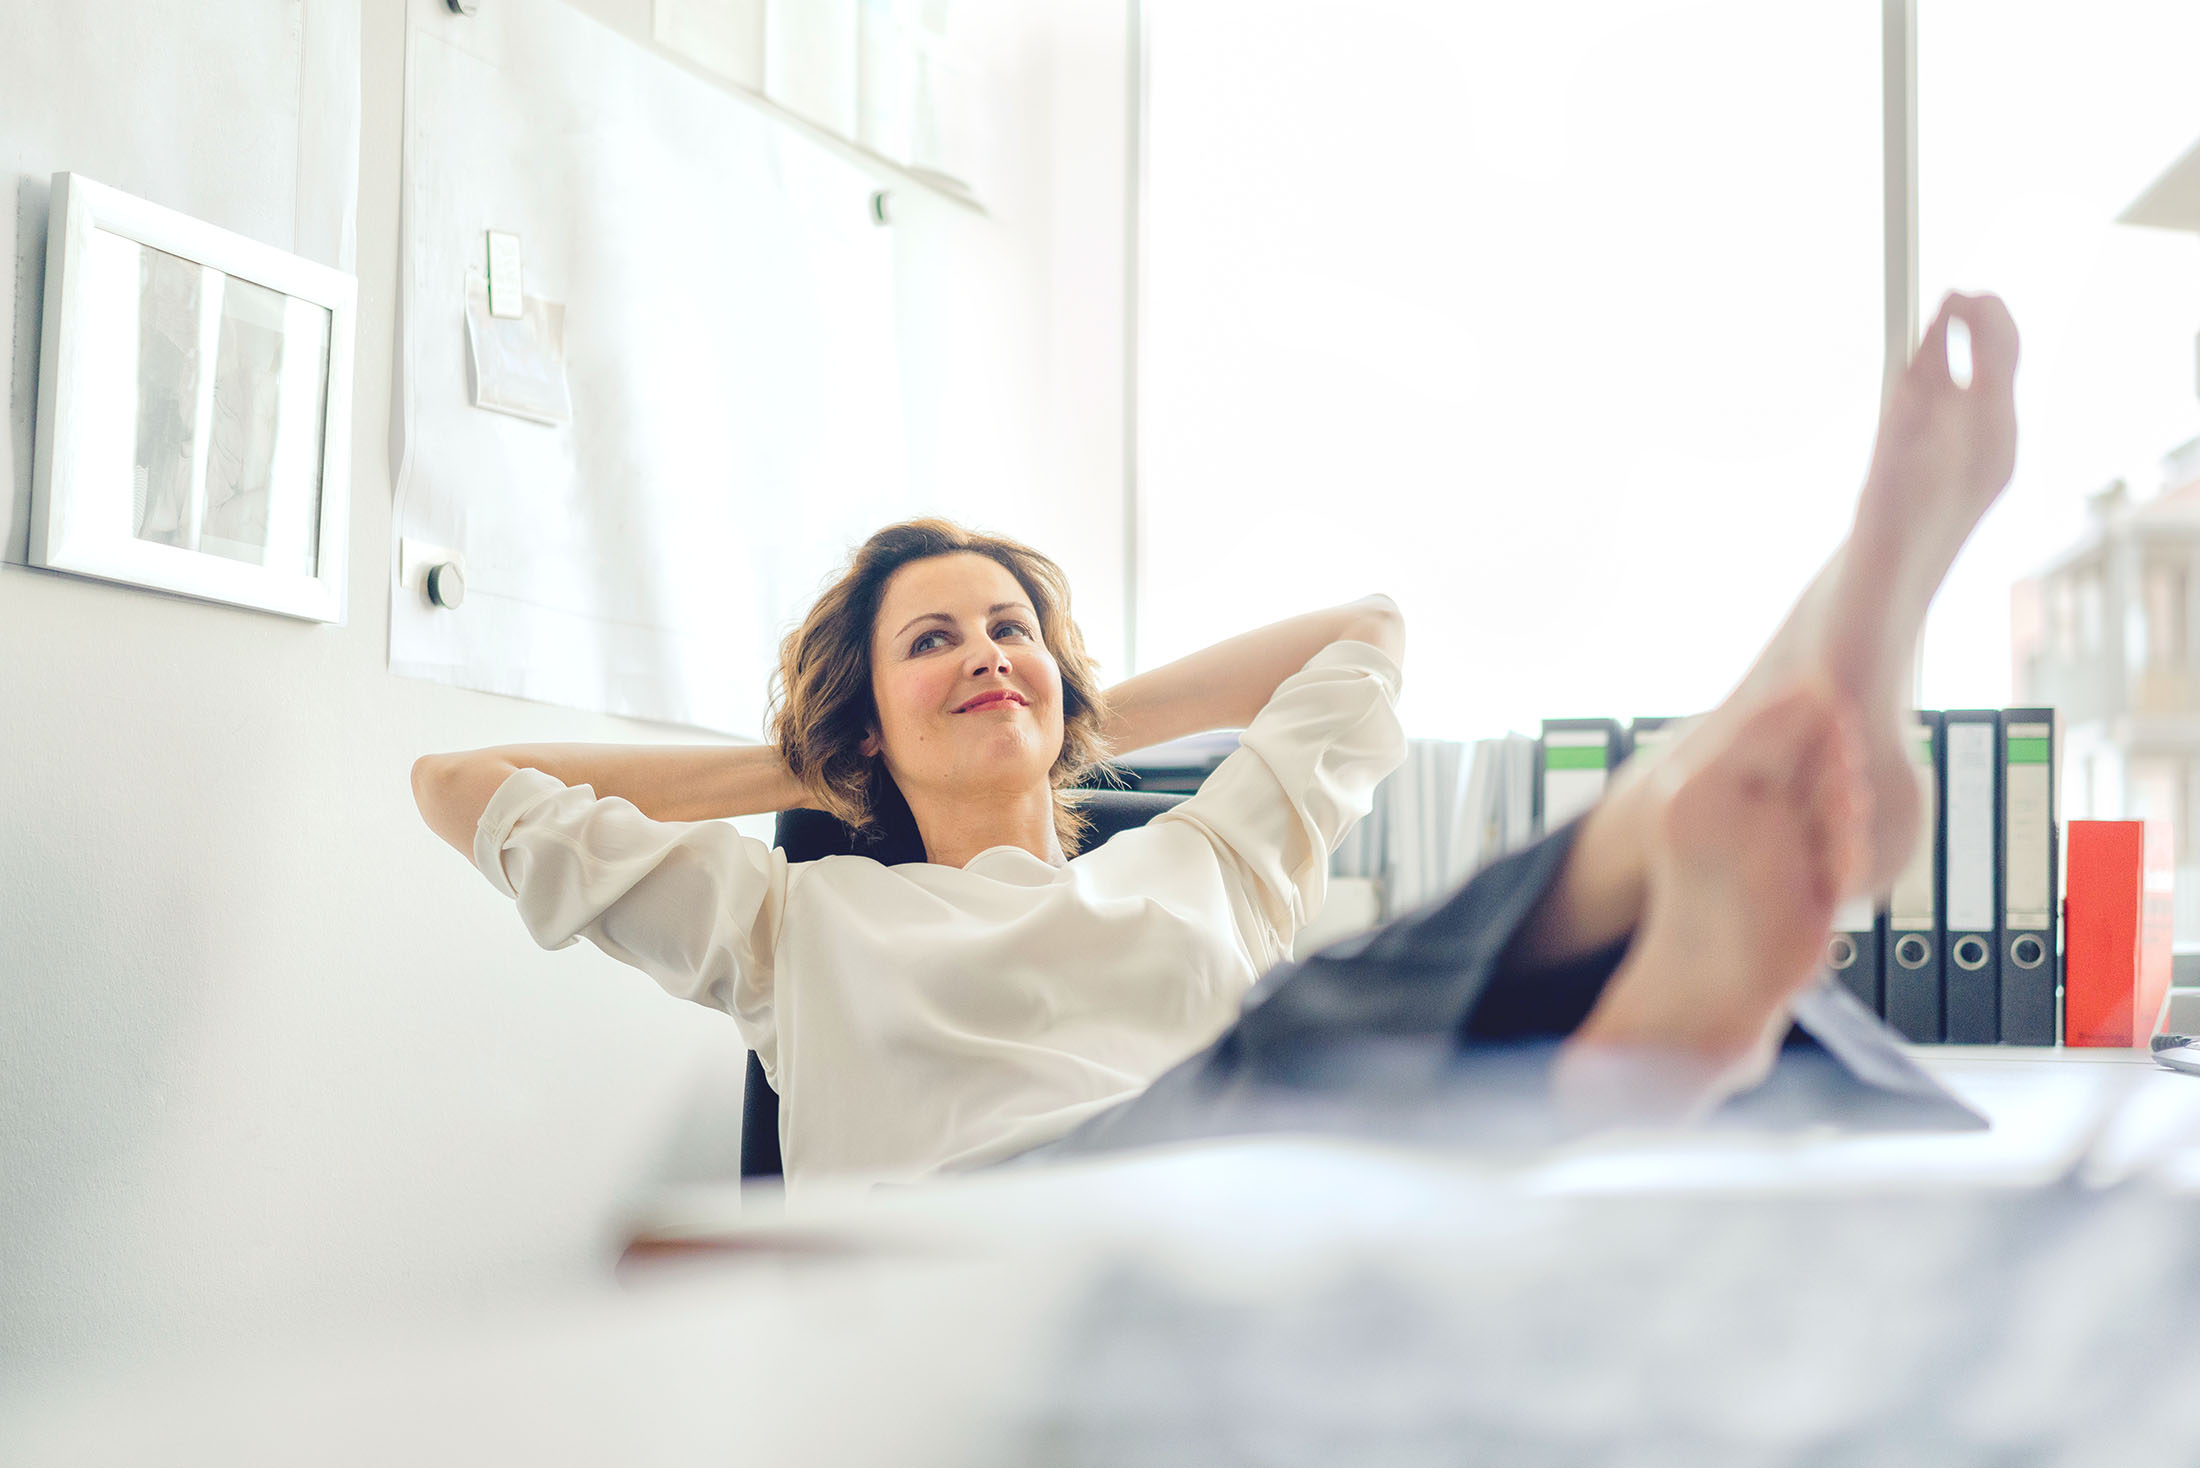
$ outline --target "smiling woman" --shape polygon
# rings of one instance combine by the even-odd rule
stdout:
[[[1404,647],[1401,616],[1384,596],[1286,618],[1101,691],[1056,564],[1028,547],[934,519],[886,527],[866,541],[783,645],[770,744],[700,750],[523,745],[422,758],[414,789],[428,823],[510,898],[538,944],[557,949],[585,937],[677,995],[730,1013],[782,1098],[781,1145],[790,1183],[830,1173],[902,1179],[1015,1155],[1124,1100],[1229,1025],[1246,991],[1325,901],[1328,857],[1403,751],[1394,711]],[[1242,728],[1241,749],[1192,799],[1089,850],[1071,781],[1109,755],[1217,727]],[[796,862],[714,818],[814,805],[861,825],[898,797],[914,815],[927,860],[891,866],[862,855]]]

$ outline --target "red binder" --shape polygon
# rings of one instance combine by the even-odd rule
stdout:
[[[2139,994],[2134,1016],[2134,1045],[2144,1045],[2157,1030],[2172,982],[2175,913],[2174,892],[2175,855],[2173,826],[2163,821],[2146,821],[2140,948]]]
[[[2151,1034],[2170,983],[2172,914],[2170,829],[2160,822],[2075,820],[2067,823],[2065,920],[2064,1035],[2069,1046],[2126,1047],[2144,1044]]]

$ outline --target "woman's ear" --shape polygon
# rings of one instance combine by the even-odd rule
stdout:
[[[861,753],[867,758],[876,758],[880,751],[879,732],[873,725],[859,746]]]

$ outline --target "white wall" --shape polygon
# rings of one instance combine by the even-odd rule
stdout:
[[[544,740],[681,741],[683,732],[400,679],[386,672],[391,469],[388,456],[398,225],[403,27],[397,0],[365,0],[358,264],[360,300],[348,626],[318,627],[0,564],[0,1284],[0,1382],[310,1327],[462,1309],[599,1271],[615,1251],[619,1206],[660,1178],[733,1171],[741,1050],[728,1019],[675,1002],[586,945],[550,955],[535,949],[501,897],[416,819],[406,771],[422,751]],[[1090,642],[1121,673],[1122,0],[1024,8],[999,0],[1004,53],[1016,61],[1012,164],[989,220],[906,199],[903,283],[922,289],[929,259],[984,259],[991,287],[963,286],[904,352],[927,370],[936,400],[912,404],[912,470],[941,508],[1030,538],[1066,564]],[[44,190],[24,189],[16,228],[18,325],[36,331]],[[586,0],[585,8],[635,38],[648,34],[648,0]]]

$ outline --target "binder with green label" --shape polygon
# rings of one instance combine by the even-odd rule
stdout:
[[[1621,727],[1614,719],[1543,719],[1536,769],[1535,804],[1537,831],[1553,831],[1589,809],[1601,798],[1611,770],[1617,765],[1622,745]]]
[[[1634,718],[1625,731],[1621,756],[1622,761],[1640,756],[1655,759],[1678,738],[1687,720],[1680,717],[1651,716]]]
[[[2000,756],[2002,779],[2001,903],[1997,946],[2000,978],[1999,1030],[2002,1043],[2044,1046],[2057,1044],[2059,975],[2057,910],[2056,711],[2051,708],[2011,708],[2002,713]]]

